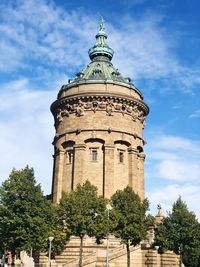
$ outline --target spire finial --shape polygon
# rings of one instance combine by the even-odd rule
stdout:
[[[114,52],[107,44],[106,42],[107,36],[104,30],[105,28],[104,24],[104,20],[102,16],[100,16],[100,28],[96,36],[96,43],[93,47],[89,49],[88,53],[91,60],[98,58],[98,60],[100,55],[102,60],[102,58],[105,60],[111,60],[113,56]]]
[[[100,31],[104,31],[105,29],[104,20],[102,16],[101,15],[100,24]]]

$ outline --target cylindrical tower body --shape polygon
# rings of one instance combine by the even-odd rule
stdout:
[[[53,144],[55,148],[52,193],[54,202],[59,202],[61,197],[62,191],[70,191],[75,189],[78,183],[82,183],[88,180],[94,185],[98,187],[98,192],[105,197],[110,198],[118,189],[122,189],[128,185],[132,187],[135,192],[139,194],[142,199],[144,198],[144,162],[145,156],[143,151],[143,147],[145,142],[143,138],[143,130],[145,122],[145,118],[149,111],[148,107],[143,101],[142,95],[136,87],[132,84],[128,78],[123,78],[116,68],[114,68],[111,62],[113,51],[104,41],[107,37],[102,26],[96,37],[96,45],[89,50],[89,54],[92,61],[83,72],[78,73],[75,79],[70,81],[67,85],[62,86],[57,99],[50,107],[55,119],[56,134]]]

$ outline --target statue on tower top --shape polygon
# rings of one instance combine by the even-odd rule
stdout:
[[[104,20],[102,16],[101,15],[100,24],[100,31],[104,31],[105,29]]]

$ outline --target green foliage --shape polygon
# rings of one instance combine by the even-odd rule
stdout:
[[[189,211],[186,204],[182,200],[180,196],[177,201],[173,204],[172,211],[167,217],[163,219],[163,223],[158,226],[156,233],[155,244],[160,246],[160,252],[164,252],[166,250],[173,250],[176,254],[180,254],[182,258],[184,265],[190,267],[195,267],[199,266],[200,258],[200,230],[199,232],[200,227],[197,219],[194,213]]]
[[[112,196],[111,201],[113,208],[111,214],[111,218],[115,217],[115,225],[113,229],[113,233],[117,238],[121,238],[122,242],[126,244],[127,252],[127,266],[130,267],[130,250],[129,245],[137,245],[144,239],[146,235],[147,225],[147,220],[145,215],[149,205],[147,200],[141,201],[140,197],[133,191],[131,187],[127,186],[124,190],[119,190]]]
[[[154,227],[156,223],[155,216],[153,216],[150,214],[149,213],[146,217],[146,223],[147,227],[152,226]]]
[[[14,253],[23,250],[30,251],[32,248],[34,253],[40,250],[45,249],[47,237],[52,233],[52,218],[54,218],[51,202],[44,197],[39,184],[38,186],[34,177],[34,170],[28,166],[23,169],[18,171],[13,169],[8,179],[4,181],[0,189],[0,240],[2,249],[7,248]]]
[[[117,222],[114,228],[114,232],[115,236],[121,238],[124,243],[126,244],[130,242],[132,246],[139,244],[141,240],[145,237],[146,233],[146,223],[147,223],[145,214],[148,208],[148,200],[141,201],[140,197],[133,191],[131,187],[127,186],[123,191],[119,190],[113,195],[111,199],[113,208],[112,213],[115,217]]]
[[[53,212],[52,211],[51,223],[50,228],[51,226],[51,232],[49,236],[55,237],[54,238],[52,242],[52,246],[51,255],[53,259],[56,255],[58,255],[63,251],[66,244],[70,236],[66,235],[66,230],[64,225],[60,220],[59,216],[58,215],[58,205],[53,203],[51,207]],[[49,242],[47,238],[46,247],[46,249],[49,245]]]
[[[72,192],[68,193],[63,193],[60,203],[59,208],[59,214],[60,220],[65,221],[67,227],[67,231],[70,236],[72,235],[80,237],[80,238],[86,235],[91,236],[97,236],[99,240],[105,236],[104,226],[103,223],[103,219],[105,215],[106,204],[106,200],[102,196],[98,196],[97,192],[97,188],[95,186],[91,185],[89,181],[87,181],[82,185],[78,184],[76,190]]]
[[[68,193],[63,193],[59,206],[58,212],[60,220],[60,223],[65,222],[67,230],[67,237],[72,236],[78,236],[80,239],[80,251],[79,266],[82,266],[82,253],[83,239],[85,235],[92,236],[96,237],[97,242],[99,243],[101,239],[105,237],[107,230],[106,226],[104,222],[105,220],[106,200],[102,196],[98,196],[96,187],[92,185],[87,181],[82,185],[78,184],[76,190],[72,192]]]

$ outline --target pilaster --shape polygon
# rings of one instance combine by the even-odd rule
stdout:
[[[140,153],[139,155],[138,153],[138,188],[139,194],[142,200],[143,200],[145,196],[144,189],[144,185],[145,187],[144,183],[145,179],[144,178],[144,167],[145,155],[144,153]]]
[[[140,180],[138,173],[138,151],[135,149],[131,147],[129,149],[128,147],[129,164],[129,186],[131,186],[135,192],[136,193],[138,193],[141,198],[142,196],[140,194]]]
[[[53,182],[54,180],[53,193],[53,201],[54,203],[58,203],[60,201],[62,194],[62,182],[63,176],[64,158],[64,150],[60,149],[58,150],[57,150],[54,156],[54,175]]]
[[[72,176],[72,190],[76,190],[75,189],[78,183],[83,183],[86,178],[87,180],[87,177],[83,177],[84,171],[84,158],[85,160],[84,154],[86,149],[86,145],[84,144],[78,144],[74,145],[74,166]]]
[[[113,192],[113,188],[114,184],[113,185],[114,175],[114,149],[115,147],[116,146],[107,144],[108,145],[104,145],[104,175],[103,180],[104,178],[103,185],[103,195],[105,198],[109,198],[112,196]]]

